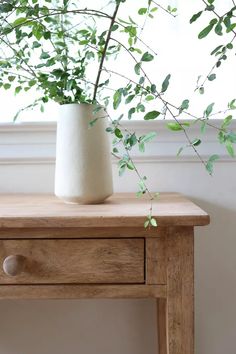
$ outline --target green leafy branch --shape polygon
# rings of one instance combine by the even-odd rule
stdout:
[[[217,58],[217,60],[201,83],[199,85],[199,79],[195,91],[198,90],[202,95],[204,92],[204,86],[207,81],[212,81],[216,79],[215,69],[219,68],[223,62],[227,60],[227,52],[233,49],[233,43],[236,37],[236,32],[234,29],[236,26],[236,24],[231,22],[234,15],[236,8],[235,4],[232,8],[222,15],[217,12],[214,4],[215,0],[202,0],[205,6],[205,9],[200,11],[192,16],[190,20],[190,25],[196,21],[201,17],[204,12],[211,12],[217,17],[212,19],[206,27],[200,31],[197,38],[202,39],[208,36],[212,31],[214,29],[215,34],[219,36],[223,36],[224,27],[226,34],[230,33],[234,34],[232,39],[226,43],[219,45],[211,51],[211,55],[215,55]]]

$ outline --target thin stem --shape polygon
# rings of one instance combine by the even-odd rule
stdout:
[[[213,72],[213,71],[216,67],[218,62],[222,59],[225,54],[224,52],[217,60],[210,70],[208,74],[207,74],[205,78],[202,82],[202,84],[198,85],[197,86],[195,90],[196,91],[201,87],[203,87],[208,79],[208,78]],[[215,9],[211,11],[218,17],[218,19],[222,20],[222,18],[226,15],[220,16],[215,10]],[[235,34],[229,43],[231,43],[235,40],[236,36],[236,31],[232,30],[230,31]],[[203,0],[201,1],[207,6],[209,6],[209,3],[207,1]],[[227,14],[228,10],[227,12],[224,14]],[[234,1],[233,2],[234,4]]]
[[[57,11],[49,14],[45,14],[40,16],[30,18],[24,22],[24,25],[31,22],[31,21],[38,20],[48,17],[53,16],[55,16],[68,13],[77,14],[81,14],[90,15],[112,19],[110,18],[112,17],[107,14],[100,11],[86,9],[82,10],[71,10],[63,11],[55,10]],[[22,24],[17,24],[19,25],[12,26],[12,30],[22,26]],[[1,36],[0,38],[1,40]]]
[[[93,101],[97,100],[96,99],[97,92],[100,79],[104,62],[106,55],[107,50],[110,39],[111,38],[112,28],[114,24],[116,17],[120,4],[120,2],[117,2],[111,21],[107,36],[104,47],[100,63],[96,80],[95,85],[94,93],[93,97]]]
[[[147,193],[150,201],[149,216],[152,216],[153,203],[154,197],[149,189],[142,176],[135,164],[130,154],[129,150],[126,146],[122,138],[121,140],[122,144],[125,150],[129,160],[131,163],[134,169],[134,170],[140,181],[142,181],[143,185],[145,189],[145,193]],[[113,125],[113,120],[105,108],[105,114],[106,112],[107,116]],[[112,154],[113,156],[120,160],[120,157],[117,155],[113,153]],[[121,124],[119,123],[118,125],[122,128],[123,128]],[[127,129],[123,129],[126,131],[127,131]]]
[[[1,71],[10,75],[13,75],[24,78],[24,79],[31,80],[31,78],[21,74],[17,73],[4,69],[0,69],[0,71]]]
[[[26,69],[22,66],[22,69],[30,74],[35,77],[36,77],[36,75],[32,68],[29,65],[25,59],[21,56],[20,57],[18,53],[11,45],[11,44],[6,41],[2,39],[1,38],[2,42],[3,42],[13,51],[15,55],[21,59],[28,68],[28,70]]]
[[[150,1],[153,3],[158,7],[169,15],[170,15],[175,18],[176,17],[178,16],[176,15],[174,15],[174,14],[170,12],[161,5],[155,1],[153,0]]]
[[[130,55],[137,65],[138,63],[139,65],[139,63],[135,57],[129,50],[125,45],[118,40],[114,38],[112,38],[110,39],[116,42],[122,47],[124,48],[126,52]],[[144,77],[148,80],[150,84],[152,83],[145,72],[141,66],[140,64],[140,68],[140,69],[144,75]]]
[[[222,60],[222,59],[225,54],[223,53],[217,60],[216,62],[212,67],[209,72],[206,76],[201,85],[198,85],[195,90],[195,91],[199,89],[201,87],[203,87],[208,79],[208,78],[213,72],[216,67],[218,62],[221,60]],[[229,43],[231,43],[235,40],[236,36],[236,32],[234,36],[232,39]]]
[[[184,125],[180,120],[176,118],[176,117],[169,107],[168,102],[163,99],[160,93],[155,94],[156,98],[160,98],[162,102],[166,107],[166,109],[170,114],[171,116],[181,128],[189,144],[192,148],[198,157],[199,159],[203,164],[206,168],[206,163],[202,158],[195,146],[193,145]],[[122,77],[136,84],[138,84],[129,79],[123,75],[121,75],[118,73],[109,70],[109,71]],[[145,88],[144,89],[147,91]]]
[[[143,41],[139,36],[134,37],[141,43],[155,55],[157,55],[157,52]],[[115,24],[117,24],[125,29],[126,26],[120,22],[116,20],[115,19]]]

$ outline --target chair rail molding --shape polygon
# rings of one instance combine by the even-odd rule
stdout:
[[[33,122],[31,123],[4,123],[0,124],[0,164],[16,165],[21,164],[55,164],[56,132],[56,122]],[[187,146],[186,136],[185,138],[183,131],[173,132],[166,127],[168,120],[163,121],[125,121],[122,123],[124,128],[136,132],[137,136],[142,136],[154,130],[157,134],[156,138],[146,144],[146,151],[142,154],[136,147],[132,152],[133,159],[136,163],[185,162],[200,162],[200,161],[191,147],[185,148],[179,157],[176,156],[177,152],[181,146]],[[217,139],[217,131],[209,126],[205,134],[200,134],[200,125],[194,124],[189,130],[189,135],[191,139],[198,137],[202,140],[202,144],[198,148],[199,152],[204,160],[213,154],[218,154],[220,158],[219,162],[236,162],[236,159],[229,157],[224,147],[220,145]],[[220,126],[222,120],[211,120],[212,125]],[[232,124],[232,129],[236,131],[236,120]],[[112,163],[116,163],[115,157]]]

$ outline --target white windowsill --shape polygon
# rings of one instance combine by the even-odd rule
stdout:
[[[55,164],[56,122],[32,122],[30,123],[4,123],[0,124],[0,164],[6,164],[10,165],[21,164]],[[186,139],[183,132],[172,132],[166,128],[167,121],[127,121],[123,122],[123,126],[131,131],[135,131],[138,136],[143,135],[151,131],[157,131],[157,137],[151,142],[147,144],[146,153],[141,153],[136,149],[132,152],[134,160],[138,163],[149,162],[155,163],[162,162],[197,162],[199,161],[193,150],[189,148],[184,150],[183,154],[179,157],[176,157],[176,153],[181,146],[186,145]],[[199,148],[199,152],[205,160],[212,154],[218,154],[221,158],[220,162],[236,162],[236,159],[229,157],[224,147],[218,144],[216,130],[209,127],[204,135],[201,135],[199,125],[196,124],[190,128],[189,133],[192,140],[198,137],[202,140],[202,144]],[[211,120],[212,124],[220,125],[221,120]],[[232,129],[236,131],[236,120],[232,124]]]

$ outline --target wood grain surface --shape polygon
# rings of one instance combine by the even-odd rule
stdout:
[[[12,276],[5,274],[2,267],[0,269],[0,284],[37,284],[92,283],[114,283],[135,283],[137,284],[144,283],[144,239],[100,239],[58,240],[0,240],[0,264],[3,265],[4,260],[11,255],[20,255],[25,257],[25,262],[24,271],[18,275]]]
[[[103,204],[91,205],[87,205],[65,204],[60,200],[53,196],[47,195],[6,195],[2,194],[0,197],[0,227],[4,228],[55,227],[142,227],[150,208],[150,201],[146,198],[136,198],[135,194],[125,194],[115,194],[106,200]],[[209,215],[196,205],[181,195],[174,193],[163,193],[153,204],[153,216],[157,218],[160,226],[167,225],[195,225],[205,225],[209,223]]]
[[[78,285],[73,284],[69,285],[49,285],[45,286],[41,285],[0,285],[0,299],[72,299],[111,298],[115,299],[116,298],[157,298],[166,296],[166,285],[160,285],[151,286],[143,285]]]
[[[35,239],[60,238],[68,239],[79,238],[139,238],[153,237],[158,238],[163,236],[165,232],[166,228],[161,227],[155,228],[146,229],[142,226],[143,227],[96,227],[92,228],[88,227],[79,227],[81,228],[73,227],[67,227],[65,228],[61,226],[57,228],[53,227],[49,228],[39,228],[35,227],[27,228],[0,228],[0,239],[26,239],[30,238]]]
[[[194,261],[193,252],[194,248],[193,237],[193,227],[186,227],[180,232],[174,228],[170,228],[167,237],[167,295],[166,299],[161,299],[158,304],[159,342],[159,354],[194,354]]]
[[[146,283],[150,285],[159,284],[166,284],[167,278],[167,271],[166,266],[167,262],[166,257],[166,238],[162,237],[163,238],[147,238],[146,241]]]

